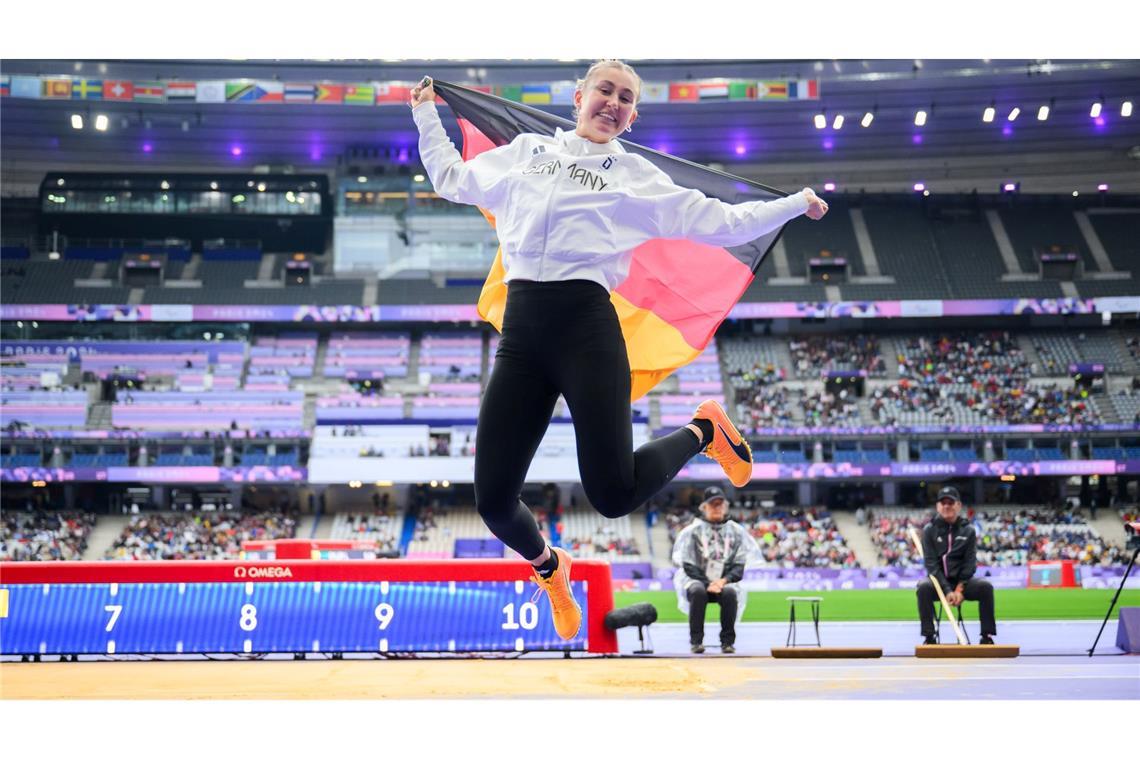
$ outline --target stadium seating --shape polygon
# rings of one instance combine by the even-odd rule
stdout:
[[[206,512],[187,514],[150,513],[132,516],[129,523],[106,553],[105,559],[120,560],[197,559],[239,559],[242,541],[294,538],[296,525],[292,518],[275,513],[243,513],[236,512]]]
[[[80,560],[87,547],[87,540],[96,522],[95,514],[72,512],[20,512],[6,509],[0,520],[0,561]]]

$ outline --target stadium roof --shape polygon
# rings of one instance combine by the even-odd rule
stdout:
[[[732,172],[785,188],[834,182],[840,190],[902,190],[921,180],[933,191],[995,191],[1006,182],[1020,182],[1023,192],[1093,191],[1101,182],[1120,192],[1140,192],[1140,115],[1122,117],[1122,103],[1140,98],[1140,60],[840,60],[720,61],[632,60],[645,82],[664,83],[718,78],[769,81],[819,80],[820,99],[739,102],[645,103],[630,139],[695,161],[720,163]],[[404,106],[170,102],[158,103],[6,98],[3,102],[0,141],[4,195],[32,194],[46,171],[103,170],[246,171],[259,166],[299,172],[373,170],[389,152],[415,148],[416,130]],[[103,80],[264,80],[286,82],[412,82],[426,73],[453,82],[498,85],[567,81],[581,75],[589,61],[171,60],[6,60],[3,74],[81,77]],[[109,115],[108,130],[72,129],[71,113],[84,115],[88,126],[97,112]],[[991,124],[983,122],[983,110],[992,104],[997,112]],[[1089,115],[1093,102],[1104,103],[1099,120]],[[859,126],[867,111],[876,114],[870,127]],[[914,124],[918,110],[928,113],[925,126]],[[827,127],[818,130],[812,122],[822,113]],[[1047,120],[1037,119],[1040,106],[1051,108]],[[566,116],[569,106],[544,106]],[[1021,113],[1012,123],[1007,117],[1015,105]],[[844,115],[843,128],[834,130],[835,116]]]

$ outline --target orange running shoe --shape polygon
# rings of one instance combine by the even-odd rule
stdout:
[[[572,594],[570,583],[570,573],[572,562],[570,555],[560,548],[551,548],[558,558],[558,567],[548,580],[535,572],[534,579],[539,587],[532,601],[536,600],[542,591],[546,592],[550,600],[554,625],[559,636],[566,640],[572,639],[579,631],[582,619],[581,609]]]
[[[717,401],[710,399],[701,403],[694,414],[694,418],[707,420],[713,425],[713,435],[702,450],[705,455],[720,464],[732,484],[736,487],[743,487],[751,480],[753,465],[753,456],[748,442],[733,424],[722,407]]]

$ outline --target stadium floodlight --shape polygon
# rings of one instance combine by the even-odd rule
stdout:
[[[163,180],[160,184],[160,188],[164,190],[166,190],[170,189],[170,184],[167,180]]]
[[[1090,109],[1090,118],[1096,118],[1100,116],[1103,106],[1102,99],[1097,99],[1099,100],[1094,101]]]
[[[1005,183],[1002,188],[1004,192],[1011,193],[1017,191],[1017,185],[1014,183]]]
[[[926,190],[924,183],[919,182],[914,184],[913,188],[915,192],[921,192]]]
[[[861,127],[866,128],[870,126],[874,119],[874,113],[868,110],[864,115],[861,121]]]
[[[914,122],[915,126],[924,126],[927,120],[927,112],[924,110],[920,110],[915,113]]]
[[[73,129],[79,130],[83,129],[84,123],[82,115],[78,114],[71,114],[71,125]]]
[[[825,128],[827,123],[825,113],[817,113],[814,118],[814,122],[815,128],[821,130]]]
[[[1040,121],[1047,121],[1050,111],[1050,105],[1041,105],[1038,111],[1037,118]]]
[[[1012,108],[1007,117],[1007,121],[1011,122],[1015,121],[1018,117],[1020,113],[1020,108],[1016,106]]]
[[[844,119],[845,117],[841,114],[837,114],[834,118],[832,126],[833,130],[837,130],[841,129],[844,123]]]
[[[836,187],[835,182],[826,182],[824,185],[824,190],[827,192],[831,192],[835,191]]]
[[[95,121],[95,129],[99,131],[105,131],[108,129],[109,121],[107,116],[103,114],[97,114]]]
[[[218,190],[218,184],[216,181],[212,181],[211,183],[210,181],[210,189],[215,191]]]
[[[425,181],[425,176],[422,174],[417,174],[413,176],[413,181],[417,183],[421,183]]]
[[[1131,117],[1132,113],[1133,107],[1132,101],[1126,99],[1122,104],[1120,114],[1123,117]]]
[[[1079,197],[1079,191],[1075,190],[1072,192],[1072,196],[1075,197]]]
[[[365,176],[358,176],[357,179],[358,183],[366,183],[369,179]]]
[[[985,123],[989,123],[993,122],[996,112],[995,106],[991,105],[984,110],[983,115],[983,120]]]
[[[1104,183],[1100,183],[1102,184],[1098,184],[1097,189],[1100,192],[1106,192],[1110,189],[1109,188],[1108,184]]]

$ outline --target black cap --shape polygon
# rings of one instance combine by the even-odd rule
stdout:
[[[718,498],[723,499],[727,502],[727,498],[723,490],[717,486],[712,486],[704,490],[702,499],[702,503],[711,501]]]
[[[944,486],[939,492],[936,501],[940,501],[944,498],[948,497],[960,502],[961,498],[958,490],[951,486]]]

